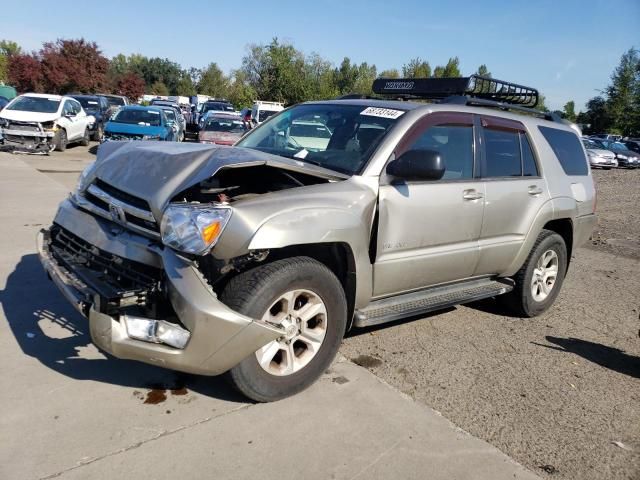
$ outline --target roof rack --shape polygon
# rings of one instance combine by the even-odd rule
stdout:
[[[553,112],[537,110],[533,108],[510,104],[503,102],[478,98],[474,98],[466,96],[451,96],[441,100],[440,103],[456,104],[460,105],[479,106],[490,108],[494,108],[506,111],[512,111],[525,113],[551,121],[557,122],[566,123],[559,115]]]
[[[478,75],[472,75],[468,77],[436,78],[404,78],[400,79],[380,78],[375,80],[372,87],[373,91],[378,94],[392,95],[406,99],[415,98],[441,100],[451,96],[464,96],[501,102],[507,104],[533,108],[538,104],[539,92],[534,88]]]

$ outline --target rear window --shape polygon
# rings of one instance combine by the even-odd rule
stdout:
[[[560,162],[563,169],[567,175],[588,175],[588,168],[586,158],[581,144],[576,134],[566,131],[548,127],[540,126],[539,129],[551,147]]]

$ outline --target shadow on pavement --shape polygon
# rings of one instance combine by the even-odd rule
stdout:
[[[51,281],[49,281],[36,254],[24,255],[8,278],[5,289],[0,291],[0,303],[12,332],[24,353],[39,360],[42,364],[68,377],[79,380],[91,380],[129,387],[156,389],[160,388],[173,389],[185,388],[219,399],[246,403],[246,399],[234,390],[220,377],[208,377],[175,372],[139,362],[118,359],[103,352],[107,358],[83,358],[81,351],[92,343],[89,333],[88,321],[73,309]],[[47,326],[58,325],[55,330],[64,332],[63,338],[54,338],[46,334]]]
[[[588,341],[574,338],[562,338],[550,336],[545,336],[546,340],[551,343],[559,346],[557,347],[531,342],[536,345],[555,350],[572,353],[580,356],[603,367],[636,378],[640,378],[640,357],[630,355],[619,349]]]

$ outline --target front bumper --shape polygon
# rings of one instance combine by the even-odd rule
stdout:
[[[5,144],[13,146],[15,150],[31,152],[42,152],[49,153],[54,147],[53,141],[55,134],[53,131],[48,131],[40,128],[40,131],[16,129],[10,129],[6,128],[0,130],[0,136],[3,137]]]
[[[98,347],[119,358],[136,360],[184,372],[208,375],[215,375],[225,372],[266,344],[282,336],[282,330],[259,320],[252,319],[232,310],[219,301],[202,275],[190,262],[169,249],[160,247],[144,237],[114,227],[108,222],[76,209],[68,200],[62,203],[55,220],[56,224],[89,242],[97,248],[129,260],[153,266],[161,266],[169,302],[183,326],[190,332],[190,339],[184,349],[174,348],[163,344],[151,343],[130,338],[124,320],[124,314],[106,313],[104,307],[107,300],[69,267],[56,259],[52,250],[48,230],[41,231],[37,239],[38,252],[42,265],[52,280],[74,307],[88,319],[92,340]]]

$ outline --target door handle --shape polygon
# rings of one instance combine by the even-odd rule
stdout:
[[[478,200],[482,198],[483,198],[483,194],[479,192],[478,192],[474,189],[463,190],[463,199],[466,200]]]
[[[535,185],[530,185],[528,188],[528,194],[534,196],[539,195],[543,193],[543,189],[542,188]]]

